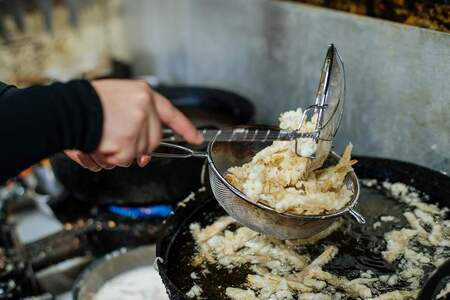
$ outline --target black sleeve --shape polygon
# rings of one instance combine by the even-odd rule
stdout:
[[[80,80],[75,80],[67,83],[56,83],[46,86],[36,86],[24,89],[20,89],[0,83],[0,183],[16,175],[22,170],[43,159],[63,150],[70,149],[76,149],[86,152],[93,152],[97,147],[101,137],[103,119],[101,103],[95,91],[88,81]]]

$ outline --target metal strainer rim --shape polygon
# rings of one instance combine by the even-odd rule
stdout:
[[[251,200],[242,192],[226,180],[223,176],[218,170],[212,158],[212,149],[216,142],[216,137],[208,144],[207,153],[207,157],[209,168],[211,168],[220,181],[225,187],[231,191],[242,200],[253,205],[258,208],[262,209],[273,214],[277,214],[284,217],[301,220],[322,220],[334,218],[339,217],[346,213],[351,211],[356,205],[358,201],[360,192],[360,185],[354,170],[350,171],[345,177],[350,176],[350,180],[353,184],[353,192],[352,199],[341,209],[335,212],[328,214],[314,215],[296,214],[285,212],[278,212],[273,208],[268,206]],[[340,156],[333,151],[329,153],[339,160]]]

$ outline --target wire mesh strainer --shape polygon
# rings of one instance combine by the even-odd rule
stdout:
[[[349,212],[359,223],[365,223],[364,217],[354,210],[359,196],[359,183],[356,174],[352,171],[346,175],[344,183],[353,193],[351,199],[342,210],[328,214],[316,215],[300,215],[288,213],[279,213],[272,208],[260,202],[255,202],[250,199],[238,189],[229,183],[224,177],[230,167],[239,166],[252,160],[255,154],[271,144],[272,140],[296,140],[300,138],[312,138],[316,142],[317,148],[313,162],[317,166],[336,164],[339,159],[338,155],[330,151],[332,141],[338,129],[342,115],[343,109],[345,82],[343,65],[333,44],[328,50],[323,69],[315,104],[305,110],[301,122],[302,126],[309,114],[317,114],[317,121],[315,130],[308,132],[301,132],[277,130],[265,128],[252,129],[242,128],[204,132],[205,138],[209,143],[206,153],[198,152],[182,146],[164,142],[160,145],[178,150],[178,153],[153,153],[152,156],[177,158],[198,157],[207,158],[208,164],[210,187],[216,199],[229,215],[242,224],[258,232],[282,239],[304,239],[319,233],[331,225],[338,218]],[[175,141],[179,138],[169,132],[165,132],[166,136],[163,141]]]
[[[345,178],[344,183],[353,193],[351,200],[344,208],[334,213],[323,215],[299,215],[288,213],[279,213],[272,208],[262,203],[253,201],[227,181],[224,176],[230,167],[241,165],[250,161],[256,153],[270,145],[270,142],[222,142],[213,140],[209,144],[206,153],[194,151],[186,147],[164,143],[161,145],[179,149],[182,153],[172,153],[170,157],[197,157],[206,158],[208,162],[208,170],[210,187],[216,199],[229,215],[242,224],[256,231],[282,239],[302,239],[310,237],[329,227],[337,218],[347,213],[351,214],[359,223],[365,223],[364,218],[354,210],[359,196],[359,183],[356,175],[352,170]],[[324,165],[337,164],[339,156],[331,152]],[[165,153],[154,153],[156,157],[167,157]]]

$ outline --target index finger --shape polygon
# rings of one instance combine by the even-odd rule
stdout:
[[[65,153],[68,157],[83,167],[88,169],[94,172],[98,172],[103,168],[97,164],[89,155],[77,150],[66,150]]]
[[[186,141],[190,143],[199,144],[203,142],[203,138],[202,134],[198,131],[189,119],[175,107],[172,104],[168,99],[159,94],[155,92],[154,94],[155,104],[156,109],[159,116],[162,122],[167,125],[171,128],[177,133],[181,135]]]

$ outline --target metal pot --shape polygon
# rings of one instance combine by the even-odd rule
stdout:
[[[117,276],[128,271],[141,267],[154,265],[155,257],[155,245],[148,245],[129,250],[124,249],[115,251],[96,261],[80,274],[75,284],[72,292],[74,300],[92,300],[105,283]]]

